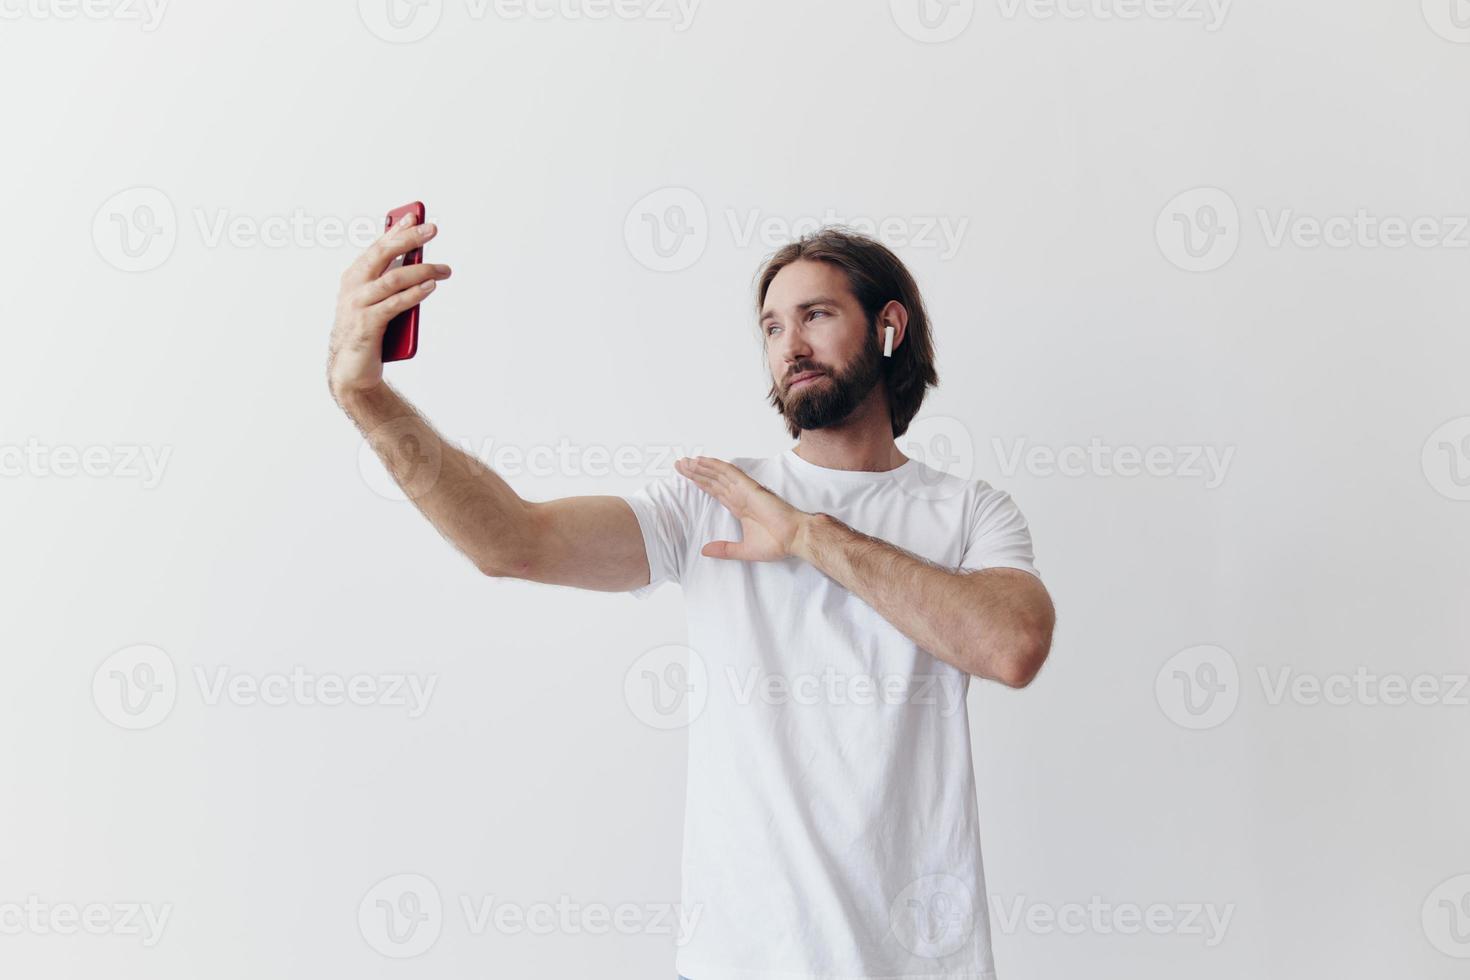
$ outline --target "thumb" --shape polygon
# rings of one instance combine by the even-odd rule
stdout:
[[[701,549],[701,554],[707,557],[723,559],[743,559],[743,543],[725,540],[717,540],[707,544]]]

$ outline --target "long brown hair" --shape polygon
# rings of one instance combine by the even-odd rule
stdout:
[[[894,438],[903,435],[922,404],[928,388],[938,385],[934,348],[925,306],[914,278],[899,258],[882,243],[862,234],[838,227],[826,227],[782,247],[770,257],[758,275],[756,311],[763,309],[769,286],[783,268],[799,260],[821,261],[842,269],[869,322],[868,346],[876,344],[877,315],[891,300],[901,303],[909,314],[905,336],[890,358],[882,358],[882,381],[887,395]],[[774,380],[768,397],[778,412],[782,410],[778,383]],[[794,439],[800,431],[791,431]]]

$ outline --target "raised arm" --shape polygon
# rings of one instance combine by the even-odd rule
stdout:
[[[628,503],[616,496],[579,496],[544,502],[525,501],[486,464],[447,442],[424,417],[384,380],[380,346],[388,321],[397,313],[423,301],[451,271],[449,266],[428,263],[390,269],[393,259],[431,239],[438,229],[431,223],[415,228],[411,215],[372,245],[343,275],[330,348],[328,379],[332,396],[365,436],[403,490],[434,527],[485,575],[517,578],[602,591],[625,591],[648,583],[649,569],[639,526]]]

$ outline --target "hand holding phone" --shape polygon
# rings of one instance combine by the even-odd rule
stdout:
[[[384,361],[411,358],[417,350],[418,306],[451,271],[448,265],[422,262],[424,244],[437,234],[436,226],[422,222],[423,203],[415,202],[389,213],[389,230],[357,258],[341,278],[336,315],[330,345],[328,380],[334,397],[339,401],[375,390],[382,382]]]
[[[389,321],[383,337],[381,359],[385,362],[411,359],[417,351],[420,316],[420,305],[415,303],[411,308],[396,315]],[[406,215],[412,214],[416,225],[423,227],[425,220],[425,208],[422,202],[416,201],[388,211],[385,222],[385,232],[391,231],[399,219]],[[423,247],[421,245],[408,251],[392,264],[389,268],[407,267],[423,263]]]

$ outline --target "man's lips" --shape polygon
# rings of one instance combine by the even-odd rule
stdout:
[[[789,391],[794,389],[801,385],[821,377],[826,376],[821,372],[804,372],[797,375],[788,383],[787,390]]]

